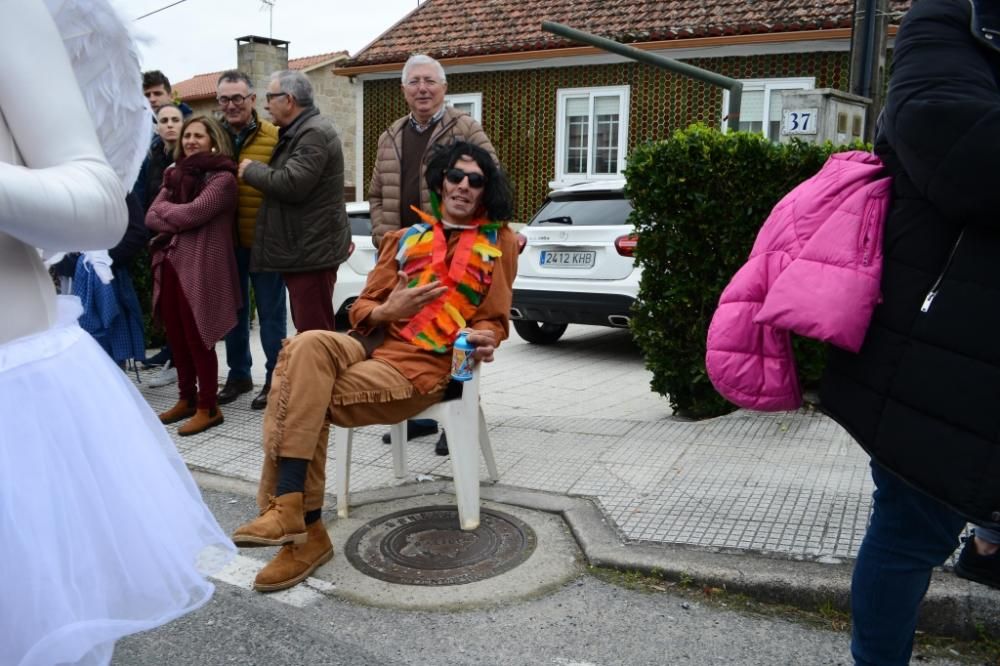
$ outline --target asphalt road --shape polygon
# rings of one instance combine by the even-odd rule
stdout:
[[[420,612],[358,606],[332,596],[319,595],[300,607],[220,581],[212,601],[200,610],[159,629],[122,640],[116,650],[114,664],[198,665],[233,664],[270,666],[315,664],[373,666],[440,664],[590,666],[684,664],[850,665],[846,632],[815,628],[783,618],[737,611],[669,590],[652,592],[630,589],[586,574],[547,596],[516,604],[459,612]],[[256,513],[252,500],[245,496],[206,491],[205,498],[226,531]],[[266,558],[272,550],[244,550],[243,555]],[[923,664],[945,664],[961,662],[926,659]]]

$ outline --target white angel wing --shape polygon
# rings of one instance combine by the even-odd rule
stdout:
[[[60,32],[84,99],[92,115],[96,131],[107,160],[122,181],[126,191],[131,190],[149,146],[151,135],[150,109],[142,93],[141,71],[138,52],[127,23],[107,0],[44,0]]]

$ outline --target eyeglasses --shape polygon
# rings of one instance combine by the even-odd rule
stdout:
[[[267,101],[270,102],[275,98],[289,95],[289,93],[285,92],[272,93],[268,92],[265,96]]]
[[[250,97],[248,96],[238,94],[230,96],[220,96],[216,98],[220,106],[224,107],[231,103],[237,106],[241,106]]]
[[[480,189],[484,187],[486,183],[486,179],[484,175],[476,172],[466,172],[457,168],[452,168],[444,171],[445,178],[450,182],[457,185],[461,183],[463,179],[468,178],[469,187],[476,189]]]
[[[418,78],[411,79],[405,82],[405,86],[412,88],[418,87],[422,84],[429,88],[431,88],[441,84],[441,82],[435,79],[428,77]]]

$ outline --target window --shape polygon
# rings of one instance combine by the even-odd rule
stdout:
[[[568,182],[617,177],[623,172],[627,134],[629,86],[614,87],[559,90],[557,98],[556,168],[556,182]]]
[[[446,105],[466,113],[478,122],[482,122],[482,93],[466,93],[464,94],[446,95],[445,100]]]
[[[815,85],[815,78],[768,79],[744,80],[739,127],[740,131],[760,132],[773,141],[778,141],[780,136],[781,119],[781,97],[779,90],[802,90],[813,89]],[[722,131],[728,130],[724,115],[728,112],[729,90],[723,92],[722,118]]]

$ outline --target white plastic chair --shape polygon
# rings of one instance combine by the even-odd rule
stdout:
[[[461,397],[436,403],[411,418],[415,419],[426,418],[437,420],[447,434],[461,530],[475,530],[480,522],[478,449],[482,451],[491,482],[496,482],[499,478],[483,412],[479,401],[480,363],[474,369],[472,379],[464,382]],[[348,517],[348,499],[353,428],[335,427],[335,443],[338,517]],[[406,421],[391,425],[390,432],[394,470],[396,478],[404,478],[407,474],[406,447]]]

